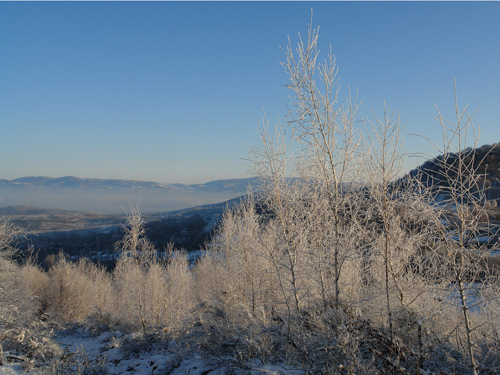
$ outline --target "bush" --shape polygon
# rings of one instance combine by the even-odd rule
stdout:
[[[63,322],[82,322],[94,315],[101,317],[105,315],[107,310],[107,298],[109,298],[111,285],[106,275],[87,259],[83,258],[76,263],[66,260],[64,256],[60,254],[54,267],[51,268],[48,273],[49,278],[44,295],[47,312],[57,320]]]

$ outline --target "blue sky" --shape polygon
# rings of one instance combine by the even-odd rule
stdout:
[[[390,109],[400,111],[408,133],[417,133],[439,142],[441,130],[435,119],[434,102],[449,116],[453,117],[453,79],[457,79],[460,105],[480,108],[474,120],[481,130],[480,144],[500,142],[500,2],[171,2],[0,2],[0,178],[10,179],[31,175],[137,179],[171,183],[198,183],[216,179],[248,177],[248,146],[260,146],[257,130],[264,109],[271,120],[286,114],[287,78],[279,62],[285,58],[280,46],[286,46],[288,34],[295,41],[298,32],[306,33],[312,7],[314,11],[314,24],[320,26],[320,48],[326,52],[331,42],[339,66],[342,87],[358,88],[363,115],[369,118],[372,106],[379,112],[384,100]],[[409,136],[406,141],[407,152],[430,152],[428,145],[419,137]],[[418,160],[411,159],[407,168],[417,165]]]

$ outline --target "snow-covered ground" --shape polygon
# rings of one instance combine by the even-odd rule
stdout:
[[[21,365],[15,364],[6,364],[2,366],[0,366],[0,375],[14,375],[23,374],[23,371]]]
[[[101,374],[107,374],[164,375],[168,374],[177,375],[249,375],[268,374],[296,375],[303,374],[302,370],[286,368],[285,366],[264,364],[256,358],[242,365],[229,358],[206,358],[194,353],[184,354],[176,351],[173,344],[146,336],[141,333],[104,332],[96,335],[83,328],[62,331],[53,338],[65,352],[63,356],[66,360],[71,358],[72,368],[66,368],[67,373],[78,373],[84,366],[90,373]],[[10,363],[0,367],[0,375],[43,374],[40,370],[24,372],[20,364]]]

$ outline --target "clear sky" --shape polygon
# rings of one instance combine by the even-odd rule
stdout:
[[[363,104],[363,115],[369,117],[372,106],[379,112],[384,100],[389,108],[399,111],[409,133],[417,133],[439,141],[442,132],[435,118],[434,102],[447,114],[453,115],[453,79],[457,79],[460,104],[480,108],[474,122],[482,129],[481,144],[500,142],[500,2],[145,2],[0,2],[0,178],[11,179],[24,176],[67,176],[133,179],[172,183],[199,183],[217,179],[248,177],[248,146],[260,146],[256,128],[265,110],[271,120],[286,113],[287,77],[279,63],[285,57],[279,46],[286,46],[288,34],[295,40],[298,32],[306,33],[311,7],[314,11],[314,24],[320,26],[320,48],[326,52],[331,42],[339,66],[342,87],[358,88]],[[429,151],[424,141],[416,137],[407,137],[407,152]]]

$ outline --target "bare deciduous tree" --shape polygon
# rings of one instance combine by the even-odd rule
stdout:
[[[400,175],[404,156],[402,152],[402,127],[400,117],[394,118],[394,114],[389,114],[384,105],[384,116],[381,120],[374,114],[374,120],[371,124],[367,139],[367,146],[366,175],[371,185],[370,194],[374,201],[376,212],[382,219],[382,254],[384,265],[384,287],[386,298],[387,319],[391,342],[394,338],[390,286],[390,281],[394,282],[397,287],[397,272],[393,266],[396,248],[396,232],[400,230],[401,223],[395,211],[402,192],[395,184],[396,178]],[[403,292],[400,290],[400,298],[403,299]]]
[[[343,219],[349,209],[346,197],[357,177],[357,151],[359,144],[359,133],[356,128],[359,106],[356,98],[348,97],[343,105],[339,104],[339,89],[335,59],[330,50],[326,62],[319,62],[318,31],[310,25],[306,41],[300,37],[295,49],[290,41],[285,51],[286,59],[282,64],[291,81],[287,86],[291,92],[286,126],[277,126],[271,134],[266,122],[261,134],[263,149],[252,149],[255,172],[264,178],[266,199],[271,210],[279,220],[293,291],[296,314],[301,312],[299,260],[308,246],[300,246],[296,241],[304,238],[304,230],[293,233],[292,228],[299,229],[298,221],[303,212],[298,207],[307,201],[311,210],[313,202],[319,199],[326,204],[321,208],[327,211],[329,231],[332,235],[328,248],[319,256],[316,268],[319,272],[324,304],[332,302],[336,309],[340,309],[342,268],[348,255],[346,251],[352,247],[343,245],[349,223]],[[333,280],[333,291],[331,295],[327,295],[327,279]],[[296,154],[293,158],[286,150],[293,150]],[[286,193],[289,203],[284,202]],[[294,199],[296,204],[290,204]]]
[[[442,156],[435,161],[439,169],[437,175],[430,176],[426,181],[436,195],[440,198],[436,208],[440,214],[439,237],[441,246],[438,251],[441,267],[441,277],[448,277],[451,284],[444,293],[451,302],[457,301],[462,315],[462,321],[455,329],[459,335],[461,326],[465,332],[465,346],[473,373],[478,374],[478,366],[475,353],[480,340],[476,333],[478,326],[473,323],[474,317],[473,310],[485,308],[490,302],[481,300],[480,294],[498,285],[498,276],[491,274],[488,262],[490,255],[490,240],[482,243],[477,239],[482,235],[491,238],[487,209],[486,189],[481,182],[482,178],[480,167],[482,160],[476,160],[475,150],[478,145],[478,135],[473,123],[474,113],[469,114],[467,106],[462,110],[458,106],[456,84],[455,87],[455,121],[447,121],[438,109],[437,119],[442,127],[443,143],[442,147],[434,146]]]

